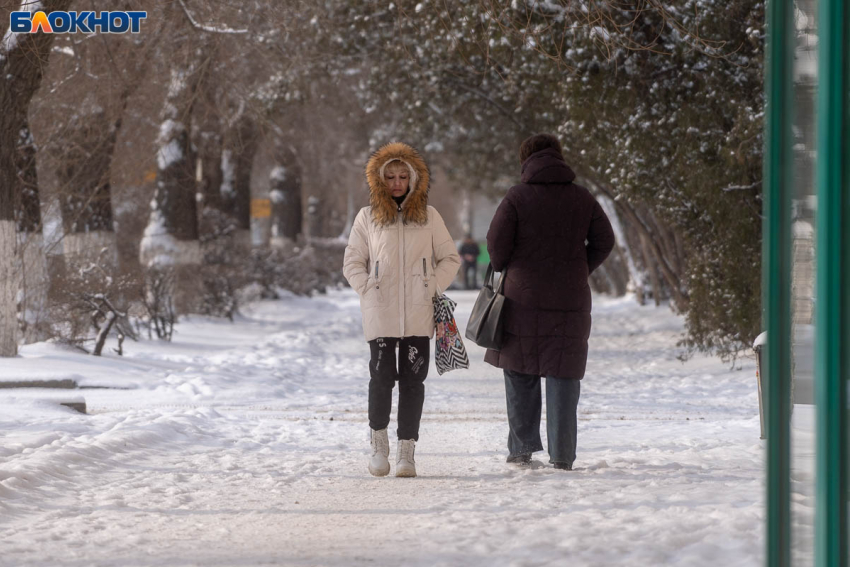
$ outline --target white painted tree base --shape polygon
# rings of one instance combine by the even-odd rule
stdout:
[[[42,328],[46,321],[46,309],[49,284],[47,269],[47,262],[44,247],[44,238],[41,232],[36,233],[17,233],[17,251],[18,259],[16,267],[18,298],[18,321],[25,329],[22,343],[27,344],[43,340],[47,337]]]
[[[114,266],[118,265],[117,241],[115,233],[111,231],[94,231],[83,233],[70,233],[65,235],[62,241],[64,256],[68,261],[97,261],[101,263],[105,262]]]
[[[168,234],[158,234],[152,237],[147,230],[140,247],[140,262],[144,267],[156,269],[167,269],[173,272],[173,287],[170,292],[175,311],[179,315],[195,312],[200,303],[203,286],[199,271],[203,257],[201,245],[198,240],[184,241],[179,240]]]
[[[140,261],[143,266],[154,267],[200,265],[203,257],[199,240],[181,241],[170,235],[158,235],[156,236],[144,236],[140,248]]]
[[[15,271],[16,229],[14,221],[4,220],[0,222],[0,356],[17,356],[17,325],[16,308],[17,280]]]

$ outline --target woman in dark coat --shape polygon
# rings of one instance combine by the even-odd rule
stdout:
[[[540,377],[546,377],[548,451],[554,467],[570,470],[575,459],[577,422],[576,415],[581,380],[585,372],[591,321],[591,294],[587,276],[608,257],[614,245],[614,235],[610,222],[600,205],[587,189],[574,183],[575,174],[565,162],[559,141],[553,135],[539,134],[526,139],[519,150],[522,166],[521,183],[510,189],[496,211],[487,235],[487,245],[493,267],[505,276],[504,341],[501,350],[487,350],[485,361],[504,370],[509,423],[508,462],[529,464],[532,452],[543,450],[539,432],[541,409]]]

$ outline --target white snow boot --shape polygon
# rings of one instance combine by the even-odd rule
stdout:
[[[414,456],[415,448],[415,441],[411,439],[409,440],[398,440],[396,475],[398,477],[416,477],[416,472]]]
[[[370,473],[374,476],[385,476],[389,474],[390,470],[390,465],[388,460],[389,452],[389,442],[386,428],[378,431],[370,429],[371,433],[371,454],[368,468]]]

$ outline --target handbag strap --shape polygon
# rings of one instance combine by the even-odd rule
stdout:
[[[484,278],[483,287],[489,287],[493,290],[494,270],[491,263],[488,263]]]
[[[501,273],[497,290],[494,285],[495,273],[492,263],[488,263],[487,269],[485,273],[484,282],[484,286],[487,287],[488,286],[495,291],[502,293],[504,287],[505,275],[508,268],[504,268]]]
[[[505,279],[506,279],[507,267],[505,267],[502,271],[500,275],[498,290],[497,289],[498,293],[503,294]]]

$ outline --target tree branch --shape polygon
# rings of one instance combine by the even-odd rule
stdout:
[[[516,124],[524,133],[529,131],[527,127],[515,117],[515,115],[503,106],[483,92],[477,89],[470,87],[455,79],[444,79],[444,81],[449,83],[478,97],[487,102],[502,113],[506,117]]]
[[[178,0],[179,3],[184,13],[193,27],[201,31],[211,33],[234,34],[246,34],[250,31],[246,29],[239,30],[226,27],[219,27],[202,24],[195,21],[184,1],[185,0]]]
[[[751,184],[744,186],[740,185],[730,186],[723,188],[722,191],[727,192],[743,190],[748,190],[753,189],[761,185],[763,181],[759,180]]]

